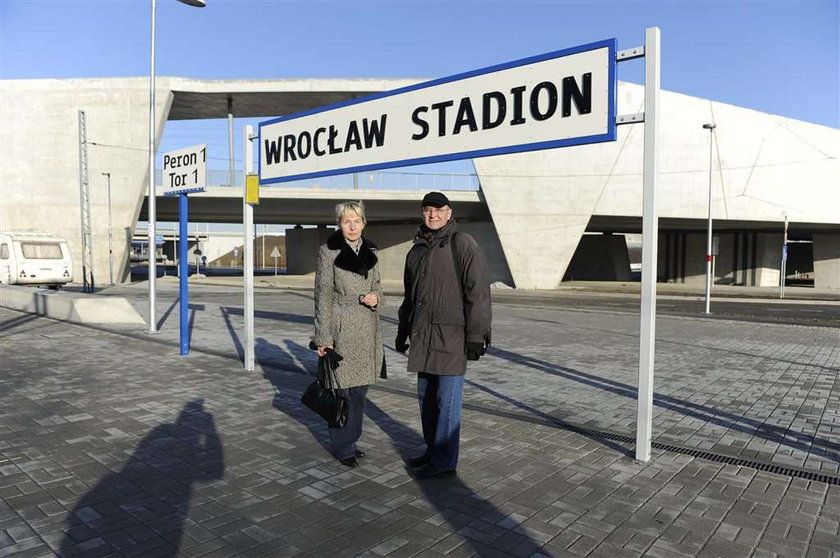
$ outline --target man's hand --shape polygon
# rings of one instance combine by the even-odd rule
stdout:
[[[407,343],[408,337],[405,333],[399,333],[398,334],[395,340],[395,350],[400,353],[404,353],[409,349],[409,344]]]
[[[485,347],[484,342],[466,342],[466,355],[468,360],[473,361],[477,361],[485,352]]]

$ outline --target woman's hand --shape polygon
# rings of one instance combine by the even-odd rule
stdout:
[[[324,357],[326,354],[326,349],[334,350],[333,349],[335,348],[331,345],[323,346],[319,345],[317,348],[317,353],[320,357]]]
[[[374,292],[370,292],[359,299],[361,304],[370,308],[375,308],[378,304],[378,295]]]

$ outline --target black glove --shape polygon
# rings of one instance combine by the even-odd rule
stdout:
[[[409,346],[407,342],[408,338],[407,334],[403,333],[398,333],[398,334],[395,340],[395,350],[400,353],[404,353],[408,350]]]
[[[485,345],[483,341],[481,342],[466,342],[466,355],[468,360],[473,361],[477,361],[485,352]]]

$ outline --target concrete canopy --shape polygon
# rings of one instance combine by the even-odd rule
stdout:
[[[76,264],[73,277],[79,281],[81,255],[79,199],[79,111],[86,111],[94,261],[99,284],[108,267],[108,204],[103,171],[111,174],[116,280],[127,277],[129,243],[148,185],[148,78],[97,78],[57,80],[1,80],[0,87],[0,228],[5,230],[38,229],[61,235],[69,240]],[[827,249],[813,249],[829,286],[840,287],[840,130],[666,91],[662,91],[662,140],[659,211],[663,223],[702,223],[706,217],[709,182],[709,134],[701,124],[717,122],[712,170],[713,216],[724,228],[747,222],[753,228],[769,228],[787,218],[792,223],[818,226]],[[476,220],[488,216],[486,235],[493,234],[516,288],[555,288],[560,282],[584,231],[611,220],[631,223],[641,217],[642,126],[621,126],[617,142],[475,159],[481,185],[478,201],[469,204]],[[167,119],[226,118],[230,98],[235,117],[273,117],[415,84],[420,80],[396,79],[199,80],[157,77],[156,140],[160,140]],[[776,238],[759,242],[757,258],[768,272],[756,284],[778,284],[778,270],[770,269],[782,250]],[[643,87],[622,82],[618,94],[618,115],[641,111]],[[400,194],[396,193],[391,203],[380,199],[387,222],[398,222]],[[356,194],[350,189],[339,196],[350,199]],[[298,201],[302,214],[307,203]]]

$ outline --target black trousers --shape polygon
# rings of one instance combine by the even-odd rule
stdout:
[[[339,429],[329,428],[329,434],[330,442],[333,453],[337,459],[346,459],[355,455],[356,443],[361,438],[365,403],[369,385],[364,385],[341,390],[348,403],[348,420],[344,427]]]

